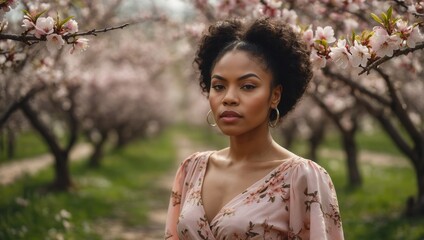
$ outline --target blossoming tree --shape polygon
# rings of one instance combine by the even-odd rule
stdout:
[[[63,1],[51,4],[42,4],[38,2],[20,1],[24,14],[21,26],[16,26],[15,21],[2,20],[0,31],[0,40],[2,48],[0,54],[0,66],[2,70],[1,83],[5,87],[1,94],[6,100],[0,112],[0,126],[2,126],[15,111],[21,110],[26,118],[40,135],[48,146],[55,159],[54,169],[55,173],[55,179],[52,185],[54,189],[62,190],[67,189],[72,185],[68,167],[68,159],[70,151],[75,145],[77,139],[79,126],[75,113],[75,96],[80,86],[78,79],[78,73],[71,71],[70,63],[62,52],[65,45],[70,45],[70,53],[84,51],[88,46],[88,40],[82,36],[94,35],[127,26],[125,24],[118,27],[109,28],[79,32],[77,22],[71,17],[62,19],[57,11],[61,8],[61,14],[67,15],[72,12],[77,13],[78,8],[72,7],[72,1]],[[0,12],[8,11],[17,6],[18,1],[0,1]],[[63,129],[67,129],[68,133],[62,135],[67,139],[66,144],[62,145],[57,134]],[[22,34],[8,34],[5,30],[22,31]],[[65,126],[57,129],[58,125]],[[62,8],[66,5],[70,8]],[[106,22],[107,25],[113,22]]]

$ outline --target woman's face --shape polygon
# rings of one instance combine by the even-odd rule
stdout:
[[[209,103],[218,126],[224,134],[231,136],[236,136],[244,134],[254,130],[260,127],[268,127],[269,109],[277,107],[281,94],[281,87],[276,87],[271,91],[272,74],[255,58],[245,51],[234,50],[225,54],[216,64],[211,73],[211,88],[209,92]]]

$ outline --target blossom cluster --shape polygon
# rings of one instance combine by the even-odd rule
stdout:
[[[0,44],[0,49],[10,49],[10,51],[4,51],[0,53],[0,67],[10,67],[16,63],[21,61],[25,59],[26,55],[24,52],[21,52],[17,50],[16,45],[12,40],[8,40],[6,41],[1,41]]]
[[[392,16],[392,9],[391,7],[384,13],[379,16],[372,14],[373,18],[379,25],[359,35],[353,33],[351,37],[336,39],[334,30],[331,26],[317,27],[314,32],[312,25],[306,29],[298,23],[298,17],[295,11],[286,9],[282,0],[220,0],[216,7],[220,16],[226,16],[234,14],[257,17],[264,16],[278,18],[291,25],[296,32],[301,33],[311,52],[311,60],[315,67],[325,67],[328,61],[332,61],[341,68],[345,68],[349,66],[356,68],[365,67],[382,57],[392,57],[395,51],[410,48],[415,48],[417,44],[423,44],[424,38],[419,28],[419,24],[411,24],[404,20]],[[337,0],[330,3],[339,9],[343,8],[351,12],[365,8],[365,0]],[[329,14],[330,19],[336,18],[344,23],[345,29],[350,32],[358,26],[358,23],[352,19],[342,19],[341,15],[337,16]],[[411,4],[407,11],[420,13],[420,6]],[[303,0],[296,3],[299,4],[312,4],[320,1],[311,1]],[[323,4],[328,4],[328,1],[322,1]]]
[[[17,6],[18,2],[17,0],[0,0],[0,18],[3,18],[4,13],[9,12],[9,11]]]
[[[74,35],[78,32],[78,23],[70,17],[63,20],[60,20],[58,16],[55,20],[51,17],[40,17],[44,12],[36,14],[32,14],[29,12],[25,12],[25,14],[22,27],[26,28],[25,29],[25,34],[31,34],[38,39],[45,39],[47,48],[51,52],[52,52],[58,49],[61,49],[65,43],[72,44],[72,49],[71,47],[70,53],[77,51],[85,51],[88,46],[88,39],[84,38],[79,38]]]
[[[376,26],[370,31],[365,31],[360,35],[353,34],[351,38],[347,39],[336,39],[334,36],[334,31],[332,27],[328,26],[324,27],[317,27],[315,34],[311,28],[303,32],[303,38],[310,48],[311,52],[311,60],[315,67],[325,67],[328,60],[332,60],[337,65],[342,68],[350,67],[365,67],[376,60],[386,56],[391,58],[396,50],[411,48],[415,48],[417,44],[423,43],[424,37],[421,33],[418,25],[414,24],[409,25],[405,20],[390,18],[391,13],[382,15],[387,17],[383,20],[375,16],[374,17],[382,26]],[[388,12],[392,11],[389,8]]]

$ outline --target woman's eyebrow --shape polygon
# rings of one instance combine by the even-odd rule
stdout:
[[[236,79],[239,80],[243,80],[248,78],[253,77],[260,79],[262,79],[259,76],[253,73],[248,73],[246,74],[241,76]],[[219,75],[215,74],[213,75],[212,75],[211,79],[216,78],[220,80],[226,81],[227,79]]]

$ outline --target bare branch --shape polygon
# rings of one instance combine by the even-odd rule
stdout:
[[[391,101],[384,97],[376,93],[372,92],[360,84],[346,77],[341,74],[332,72],[329,68],[324,68],[322,69],[324,74],[330,77],[336,78],[336,79],[341,81],[354,89],[355,89],[364,94],[374,99],[383,105],[387,106],[391,106]]]
[[[381,125],[386,131],[390,137],[393,141],[404,154],[415,164],[414,161],[416,158],[415,154],[412,148],[408,145],[408,141],[405,138],[400,132],[399,128],[395,127],[395,126],[392,122],[388,116],[386,116],[383,108],[378,108],[371,105],[369,101],[360,96],[356,96],[357,100],[364,106],[365,106],[369,113],[375,117],[379,121]]]
[[[392,81],[391,81],[389,76],[382,71],[382,69],[378,68],[376,70],[384,80],[385,81],[389,91],[392,100],[392,104],[391,108],[394,113],[399,119],[401,123],[405,128],[406,130],[413,140],[415,144],[419,145],[423,140],[423,137],[409,116],[404,104],[401,98],[395,88]]]
[[[22,104],[26,102],[39,92],[45,89],[45,88],[44,84],[43,86],[34,88],[32,89],[26,94],[16,101],[12,102],[0,116],[0,128],[4,125],[11,115],[20,108]]]
[[[103,33],[114,30],[121,29],[122,29],[130,25],[129,23],[125,23],[125,24],[119,26],[106,28],[98,30],[94,29],[90,31],[68,35],[64,36],[63,38],[66,40],[73,37],[81,36],[85,36],[92,35],[97,36],[98,33]]]
[[[415,48],[411,48],[400,50],[395,51],[392,57],[385,56],[377,60],[365,67],[363,69],[358,75],[361,75],[366,72],[368,75],[372,69],[376,69],[378,66],[387,61],[398,56],[402,55],[406,55],[417,50],[424,49],[424,42],[421,43],[415,46]]]

